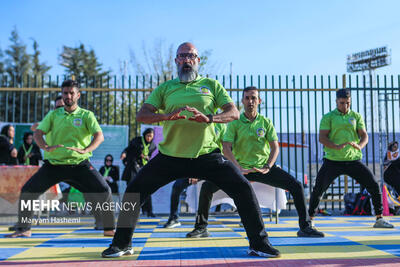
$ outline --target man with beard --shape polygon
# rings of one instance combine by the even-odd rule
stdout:
[[[267,257],[279,257],[280,253],[269,242],[256,196],[249,182],[232,163],[223,157],[217,143],[213,123],[225,123],[239,118],[239,113],[232,100],[219,82],[215,80],[198,76],[198,69],[200,60],[196,47],[190,43],[183,43],[178,47],[175,60],[178,70],[178,78],[165,82],[155,89],[143,105],[137,115],[137,121],[144,123],[164,122],[163,133],[164,139],[159,145],[159,154],[151,160],[142,168],[128,186],[124,195],[123,202],[133,202],[136,194],[140,194],[141,204],[147,196],[153,193],[159,188],[179,178],[194,177],[211,181],[233,198],[237,207],[247,233],[250,245],[249,254]],[[133,254],[132,237],[139,216],[132,216],[132,212],[123,211],[119,214],[117,230],[109,248],[103,251],[102,256],[109,258]],[[221,108],[224,112],[214,115],[217,108]],[[165,113],[155,113],[162,109]]]
[[[89,196],[94,202],[93,206],[107,202],[111,202],[111,191],[105,180],[102,176],[91,164],[88,160],[94,150],[104,141],[103,133],[93,113],[90,111],[80,108],[77,103],[80,97],[79,84],[75,81],[67,80],[62,83],[61,89],[65,106],[49,112],[39,125],[34,134],[34,138],[38,146],[45,151],[45,163],[25,184],[22,188],[19,203],[18,221],[15,232],[6,236],[11,238],[20,237],[31,237],[31,225],[33,213],[33,209],[25,208],[20,203],[31,203],[52,186],[62,181],[66,182],[85,193],[93,193]],[[114,236],[114,215],[112,211],[103,211],[104,233],[105,236]],[[51,137],[44,140],[44,135]]]
[[[229,123],[225,134],[223,138],[223,150],[224,156],[230,160],[239,168],[241,172],[248,180],[262,183],[287,190],[293,195],[294,201],[299,217],[299,223],[300,229],[296,235],[300,237],[324,237],[323,233],[318,231],[311,225],[311,221],[306,208],[306,201],[302,184],[291,175],[275,165],[279,152],[279,146],[277,134],[271,120],[258,113],[258,107],[261,102],[257,87],[248,87],[243,90],[242,101],[245,111],[241,114],[240,119]],[[199,199],[199,204],[196,219],[195,229],[191,232],[187,234],[187,238],[208,237],[209,233],[207,230],[209,209],[210,209],[213,194],[220,189],[212,183],[207,181],[202,186]]]

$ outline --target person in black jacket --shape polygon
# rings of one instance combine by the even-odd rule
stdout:
[[[118,187],[117,182],[119,179],[119,166],[113,165],[113,155],[109,154],[105,156],[104,162],[104,166],[101,167],[99,171],[103,176],[110,187],[112,191],[112,193],[118,193]]]
[[[40,150],[40,148],[34,143],[33,142],[33,133],[31,132],[25,132],[24,135],[23,139],[23,143],[20,147],[18,151],[18,161],[20,165],[39,165],[39,160],[42,160],[42,156]]]
[[[16,165],[17,163],[17,151],[14,145],[13,139],[15,134],[15,130],[13,126],[11,125],[6,125],[1,129],[0,142],[0,165]]]
[[[400,193],[400,165],[399,146],[397,141],[396,141],[389,143],[386,155],[384,159],[384,181],[391,186],[396,190],[399,195]]]
[[[124,163],[125,167],[124,171],[122,175],[122,180],[126,180],[127,184],[135,177],[139,170],[141,168],[148,162],[156,148],[155,144],[153,142],[154,134],[154,130],[151,128],[149,128],[144,131],[142,136],[134,137],[130,142],[129,147],[125,148],[121,155],[121,159]],[[149,217],[155,217],[152,211],[152,200],[150,195],[142,206],[142,212],[146,214]]]

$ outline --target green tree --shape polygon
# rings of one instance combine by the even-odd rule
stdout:
[[[39,50],[39,46],[36,40],[33,39],[33,48],[32,63],[32,67],[31,72],[34,77],[35,80],[36,78],[36,86],[41,87],[41,77],[47,73],[51,68],[52,67],[45,64],[46,63],[41,63],[39,59],[39,57],[41,53]]]
[[[0,47],[0,75],[2,75],[5,71],[4,65],[3,58],[4,57],[2,49]]]
[[[14,28],[9,39],[11,41],[11,45],[5,51],[7,57],[5,61],[6,71],[11,77],[11,85],[14,87],[23,87],[23,81],[26,81],[26,78],[29,73],[31,65],[30,64],[30,55],[26,51],[26,46],[20,38],[16,28]]]
[[[72,47],[64,46],[60,55],[60,65],[66,68],[66,72],[69,76],[73,76],[82,83],[83,87],[86,85],[92,87],[102,87],[105,83],[105,77],[111,73],[110,69],[107,71],[103,70],[102,65],[99,61],[93,49],[87,50],[82,42],[78,47]]]

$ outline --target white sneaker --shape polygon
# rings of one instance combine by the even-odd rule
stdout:
[[[383,218],[382,217],[378,219],[377,219],[374,225],[372,226],[375,228],[393,228],[395,227]]]

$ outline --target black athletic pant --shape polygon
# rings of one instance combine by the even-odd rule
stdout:
[[[176,180],[174,184],[173,184],[170,201],[170,212],[169,219],[172,220],[177,220],[179,217],[178,211],[180,195],[185,189],[191,185],[191,183],[189,183],[189,178],[183,178],[185,179],[180,179]]]
[[[384,181],[388,184],[392,186],[397,192],[400,196],[400,159],[396,159],[398,160],[393,161],[385,171],[384,174]]]
[[[218,186],[230,196],[234,200],[237,207],[248,236],[251,247],[257,248],[269,243],[267,234],[265,230],[260,208],[254,192],[250,184],[247,180],[234,165],[223,157],[219,150],[192,159],[188,158],[177,158],[164,155],[160,153],[141,169],[137,175],[129,184],[124,195],[124,202],[130,202],[133,193],[140,193],[141,204],[147,196],[153,193],[159,188],[178,178],[193,177],[209,180]],[[120,248],[124,248],[132,244],[132,237],[138,218],[137,216],[132,216],[134,212],[127,212],[122,210],[118,218],[117,229],[112,244]],[[126,222],[129,222],[128,228]]]
[[[153,214],[153,210],[152,199],[150,195],[144,202],[142,206],[142,212],[148,216],[152,215]]]
[[[287,190],[292,194],[299,217],[299,225],[301,229],[311,226],[311,221],[306,208],[306,201],[304,195],[304,190],[301,182],[297,181],[294,177],[280,168],[274,165],[267,174],[258,173],[258,172],[245,175],[248,180],[258,182]],[[200,193],[198,210],[196,220],[195,228],[206,228],[208,224],[208,217],[212,199],[214,193],[221,188],[207,181],[203,183]]]
[[[335,161],[324,159],[323,164],[318,172],[316,179],[316,182],[311,195],[309,207],[309,213],[312,218],[318,209],[319,203],[323,194],[337,177],[341,175],[348,175],[357,181],[362,186],[366,188],[371,195],[376,216],[382,214],[382,197],[380,188],[369,168],[363,164],[360,160],[352,161]]]
[[[53,165],[46,161],[44,165],[28,180],[22,188],[19,204],[17,229],[21,231],[29,230],[31,226],[29,222],[33,215],[32,209],[26,209],[21,210],[21,201],[31,201],[37,199],[40,195],[46,191],[52,186],[60,182],[64,182],[68,183],[76,188],[80,191],[85,193],[86,200],[92,202],[92,210],[99,204],[106,202],[110,203],[112,200],[111,190],[104,178],[91,164],[88,160],[86,160],[76,165]],[[115,219],[113,211],[106,211],[101,212],[103,217],[104,230],[110,230],[115,229]]]

